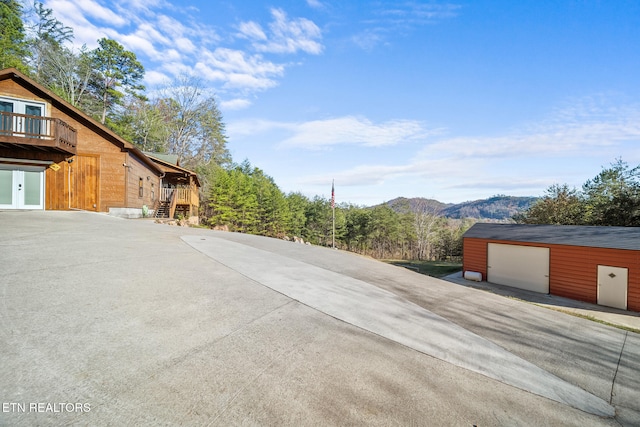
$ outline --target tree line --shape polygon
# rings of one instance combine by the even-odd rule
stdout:
[[[332,246],[334,239],[333,229],[334,213],[330,199],[319,196],[309,198],[298,192],[284,193],[268,175],[245,159],[244,163],[213,169],[207,178],[210,185],[202,217],[211,227],[223,227],[232,231],[289,239],[297,237],[316,245]],[[462,235],[472,224],[472,220],[459,220],[442,217],[437,210],[427,203],[411,206],[407,204],[395,209],[387,204],[370,207],[357,206],[349,203],[340,203],[335,206],[335,244],[338,248],[383,259],[458,260],[462,254]]]
[[[236,165],[228,152],[224,121],[214,96],[208,93],[201,81],[189,76],[176,79],[150,95],[142,83],[146,71],[135,55],[113,39],[105,38],[98,40],[96,49],[73,48],[74,31],[55,18],[53,10],[36,1],[28,11],[16,0],[0,0],[0,69],[15,67],[143,150],[177,155],[181,166],[197,171],[201,184],[201,218],[203,224],[225,227],[232,231],[282,238],[295,236],[317,245],[331,246],[333,242],[333,210],[329,199],[318,196],[310,198],[296,192],[284,194],[271,177],[247,161]],[[335,244],[339,248],[381,258],[418,259],[457,259],[461,257],[461,235],[470,225],[468,221],[442,218],[432,206],[405,206],[398,209],[384,204],[370,208],[347,204],[340,204],[335,207]]]
[[[580,189],[564,184],[555,184],[546,189],[546,194],[534,203],[528,210],[514,217],[517,222],[527,224],[582,225],[605,226],[640,226],[640,166],[632,167],[621,159],[617,159],[608,167],[603,167],[602,171],[593,178],[586,181]]]

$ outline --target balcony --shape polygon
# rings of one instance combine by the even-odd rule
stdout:
[[[30,148],[34,148],[46,151],[61,152],[67,154],[75,155],[77,147],[77,131],[66,123],[61,119],[6,112],[0,112],[0,146],[17,147],[26,149]]]
[[[177,212],[181,213],[188,217],[198,215],[199,199],[198,189],[196,185],[186,186],[182,185],[175,188],[161,188],[160,197],[155,207],[155,218],[174,218]]]

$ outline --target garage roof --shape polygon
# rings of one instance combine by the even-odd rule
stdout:
[[[476,223],[464,234],[462,238],[475,238],[508,241],[538,243],[605,248],[635,250],[640,250],[640,227],[616,227],[592,226],[535,225]]]

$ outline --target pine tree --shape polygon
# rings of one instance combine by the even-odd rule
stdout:
[[[25,31],[22,18],[23,11],[20,3],[14,0],[0,0],[0,69],[10,68],[13,67],[25,72],[27,71],[26,60],[29,54],[28,52]]]

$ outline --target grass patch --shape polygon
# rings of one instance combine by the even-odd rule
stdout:
[[[460,271],[462,270],[462,264],[460,263],[444,261],[426,261],[410,260],[412,261],[404,260],[382,260],[383,262],[394,265],[407,268],[422,274],[440,278]]]

